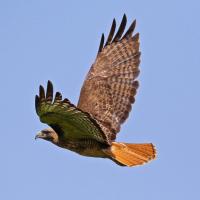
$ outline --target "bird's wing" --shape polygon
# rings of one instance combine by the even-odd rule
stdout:
[[[88,113],[82,111],[75,106],[67,99],[62,100],[62,95],[57,91],[54,99],[53,94],[53,87],[52,83],[48,80],[46,95],[44,89],[41,85],[39,91],[39,97],[37,94],[35,100],[35,105],[36,111],[39,117],[41,122],[45,123],[52,127],[60,136],[65,138],[74,140],[75,139],[93,139],[103,143],[109,144],[109,141],[106,136],[101,129],[96,120],[91,117]]]
[[[136,79],[139,74],[140,53],[139,48],[139,32],[133,36],[133,32],[136,24],[136,20],[132,23],[125,34],[123,35],[127,20],[125,14],[117,32],[114,37],[116,25],[115,18],[113,21],[111,29],[107,40],[104,45],[104,35],[102,35],[98,53],[95,61],[87,75],[81,90],[79,101],[77,107],[86,112],[90,113],[99,123],[104,132],[114,141],[116,134],[120,130],[120,126],[127,118],[131,109],[131,105],[135,100],[135,96],[138,86],[138,82]]]

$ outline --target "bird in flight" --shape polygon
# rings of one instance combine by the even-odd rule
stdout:
[[[120,166],[132,166],[141,165],[148,162],[156,157],[156,150],[152,143],[135,144],[130,143],[116,142],[116,136],[120,129],[121,124],[127,119],[135,99],[136,92],[139,85],[137,79],[139,72],[140,55],[139,46],[139,33],[133,34],[136,24],[135,19],[125,33],[124,32],[127,21],[126,15],[124,13],[120,26],[115,34],[116,24],[115,18],[113,22],[107,39],[104,43],[104,34],[102,34],[98,52],[95,61],[92,65],[87,75],[81,90],[77,107],[65,98],[63,100],[60,92],[53,93],[53,84],[48,80],[46,93],[44,87],[40,86],[39,93],[35,98],[35,108],[41,122],[48,124],[50,127],[39,132],[35,138],[40,138],[49,141],[58,146],[75,152],[84,156],[106,158],[110,159]]]

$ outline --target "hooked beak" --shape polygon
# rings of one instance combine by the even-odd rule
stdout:
[[[41,132],[37,133],[37,135],[35,136],[35,140],[39,138],[44,138],[45,136],[45,134]]]

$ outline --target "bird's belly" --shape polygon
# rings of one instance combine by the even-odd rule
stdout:
[[[102,158],[106,157],[105,153],[100,149],[92,149],[87,148],[79,152],[78,153],[83,156],[94,157],[102,157]]]
[[[103,148],[104,150],[107,146],[96,141],[92,140],[80,140],[78,141],[70,141],[63,143],[60,145],[59,146],[75,152],[83,156],[94,157],[100,157],[104,158],[107,157],[103,150]]]

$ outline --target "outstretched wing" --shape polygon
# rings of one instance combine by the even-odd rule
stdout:
[[[39,91],[39,95],[40,96],[36,95],[35,102],[35,106],[37,114],[40,118],[41,122],[45,123],[52,127],[59,135],[59,136],[63,137],[67,139],[93,139],[103,143],[110,144],[106,136],[101,129],[95,120],[89,114],[82,111],[75,106],[67,99],[62,100],[62,96],[58,91],[55,95],[54,101],[53,99],[53,85],[49,80],[48,82],[46,94],[44,89],[41,85]]]
[[[139,74],[140,53],[139,50],[139,32],[133,36],[132,35],[137,21],[133,21],[126,33],[123,36],[127,20],[125,14],[115,36],[114,36],[116,25],[115,18],[113,21],[111,29],[105,44],[104,43],[104,35],[102,35],[98,53],[96,59],[87,76],[82,87],[78,104],[78,108],[91,114],[96,119],[107,136],[114,140],[118,131],[120,130],[120,126],[127,118],[131,109],[131,105],[135,100],[135,96],[138,85],[138,81],[136,79]]]

